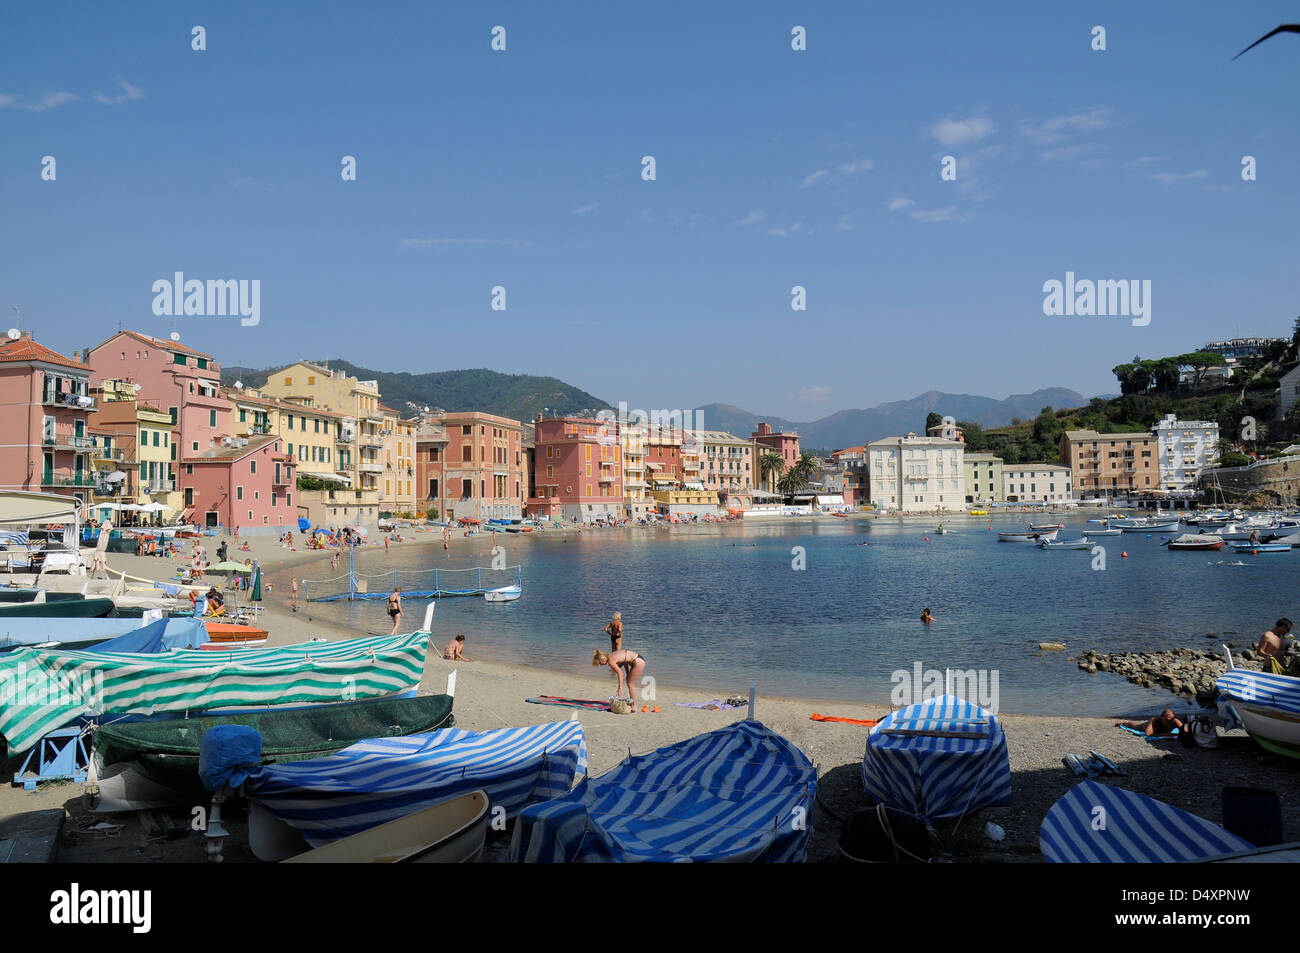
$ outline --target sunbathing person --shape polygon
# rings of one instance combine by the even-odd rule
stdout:
[[[1175,715],[1171,709],[1166,709],[1158,716],[1153,717],[1144,723],[1140,722],[1129,723],[1115,722],[1116,727],[1125,727],[1144,734],[1149,737],[1157,735],[1165,735],[1172,734],[1175,729],[1182,730],[1185,726]]]
[[[593,666],[607,666],[614,670],[618,678],[618,697],[622,698],[625,684],[634,708],[637,703],[635,683],[639,680],[646,667],[646,659],[640,654],[631,650],[622,649],[608,653],[598,650],[594,653],[592,662]]]

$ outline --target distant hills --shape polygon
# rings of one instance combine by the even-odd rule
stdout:
[[[727,431],[746,438],[762,420],[777,429],[798,431],[802,448],[828,451],[910,432],[922,432],[927,414],[932,411],[993,428],[1008,425],[1015,418],[1033,420],[1046,405],[1059,410],[1086,405],[1086,397],[1066,388],[1047,388],[1002,399],[930,390],[911,399],[884,403],[865,409],[842,410],[813,421],[797,421],[753,412],[729,404],[715,403],[698,408],[704,429]],[[448,411],[478,410],[529,422],[537,415],[594,415],[598,410],[613,409],[607,402],[557,378],[528,375],[507,375],[486,368],[413,374],[381,372],[338,359],[321,363],[363,380],[377,380],[383,402],[408,415],[427,406]],[[252,388],[263,386],[271,370],[226,366],[222,374],[223,384],[230,385],[239,379]]]
[[[801,448],[815,448],[829,451],[909,432],[923,433],[926,415],[932,411],[989,428],[1005,426],[1015,418],[1032,419],[1047,405],[1057,409],[1081,407],[1089,402],[1082,394],[1066,388],[1045,388],[1026,394],[1010,396],[1002,400],[977,395],[953,394],[931,390],[908,400],[889,402],[865,409],[843,410],[809,422],[799,422],[773,416],[760,415],[731,405],[716,403],[699,408],[705,429],[716,429],[747,437],[761,420],[777,428],[799,432]]]
[[[392,373],[360,367],[343,360],[320,362],[362,380],[377,380],[382,402],[408,416],[427,406],[448,411],[476,410],[529,422],[542,412],[548,415],[593,414],[611,406],[596,397],[553,377],[504,374],[486,369],[476,369],[434,372],[422,374]],[[226,366],[222,373],[222,384],[230,385],[241,378],[246,386],[261,387],[272,369],[252,369]]]

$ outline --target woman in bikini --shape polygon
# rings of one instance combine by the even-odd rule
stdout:
[[[622,647],[621,642],[622,638],[623,624],[621,618],[621,612],[615,612],[611,620],[607,625],[604,630],[610,636],[611,642],[611,651],[619,651]]]
[[[387,603],[387,610],[388,614],[393,620],[393,628],[390,634],[396,636],[402,616],[401,586],[395,588],[388,598]]]
[[[593,666],[607,666],[616,672],[618,679],[618,697],[622,697],[625,683],[632,701],[633,711],[637,703],[636,683],[641,677],[646,667],[646,658],[635,651],[620,649],[609,653],[598,650],[594,653],[592,662]]]

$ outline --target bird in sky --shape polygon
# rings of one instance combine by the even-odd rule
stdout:
[[[1300,34],[1300,24],[1292,24],[1288,25],[1284,24],[1271,31],[1248,46],[1235,56],[1234,55],[1233,60],[1237,59],[1246,52],[1268,39],[1280,33],[1287,32]]]

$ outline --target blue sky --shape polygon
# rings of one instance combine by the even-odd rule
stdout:
[[[900,13],[862,4],[635,5],[134,3],[6,7],[0,22],[0,307],[18,305],[40,341],[70,353],[124,326],[166,335],[174,321],[152,314],[152,282],[182,270],[188,278],[261,280],[261,324],[198,315],[174,319],[184,341],[226,362],[260,366],[336,355],[373,368],[414,372],[470,367],[555,375],[614,403],[687,409],[717,400],[801,421],[936,389],[999,396],[1059,385],[1090,394],[1117,390],[1108,368],[1132,357],[1179,353],[1219,336],[1288,334],[1300,307],[1300,130],[1293,97],[1300,80],[1300,36],[1280,35],[1231,64],[1235,52],[1300,12],[1293,3],[926,4]],[[1124,317],[1044,317],[1042,284],[1070,271],[1082,278],[1151,280],[1151,324],[1136,328]],[[341,156],[357,157],[357,181],[340,180]],[[957,181],[940,180],[941,156],[957,157]],[[1257,158],[1258,181],[1241,181],[1241,156]],[[807,51],[790,50],[792,26],[807,28]],[[489,309],[492,286],[506,287],[507,311]],[[807,311],[790,310],[792,286],[807,288]],[[641,180],[641,156],[656,157],[657,181]],[[190,50],[193,25],[207,29],[207,51]],[[1090,49],[1092,26],[1106,27],[1107,51]],[[489,49],[494,25],[506,27],[506,52]],[[56,157],[57,180],[41,181],[42,156]]]

